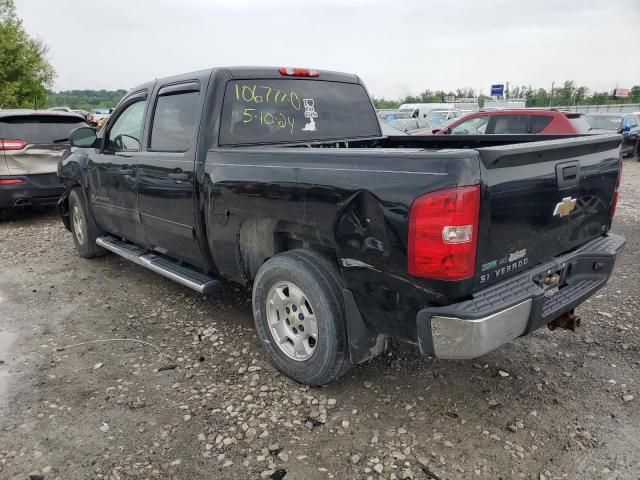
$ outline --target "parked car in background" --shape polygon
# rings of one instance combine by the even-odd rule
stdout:
[[[378,116],[381,120],[386,121],[402,119],[409,119],[412,117],[408,113],[404,112],[400,112],[399,110],[378,110],[377,113]]]
[[[90,113],[85,110],[79,109],[75,109],[71,111],[81,116],[86,120],[86,119],[89,114]]]
[[[398,108],[402,112],[409,113],[412,118],[426,118],[432,111],[447,111],[445,112],[454,111],[460,112],[458,106],[463,105],[474,111],[477,110],[477,105],[473,104],[438,103],[416,103],[414,104],[403,104]]]
[[[395,127],[386,122],[382,121],[380,122],[381,130],[382,134],[385,136],[407,136],[408,134],[402,130]]]
[[[60,107],[52,107],[47,109],[47,110],[54,111],[59,111],[63,112],[72,113],[73,111],[70,107],[66,107],[62,106]]]
[[[427,119],[408,118],[404,119],[389,120],[385,122],[395,128],[409,134],[416,130],[428,129],[433,128],[430,123]]]
[[[591,133],[620,133],[624,136],[621,148],[622,155],[629,155],[640,160],[640,114],[634,113],[600,113],[594,112],[586,115],[585,119],[591,127]]]
[[[64,189],[56,174],[58,160],[69,146],[70,132],[78,127],[87,126],[86,122],[76,114],[58,110],[1,110],[0,115],[0,209],[22,206],[49,204],[57,201]]]
[[[476,112],[463,117],[435,133],[441,135],[449,134],[458,135],[507,134],[574,134],[589,133],[590,125],[584,120],[582,113],[562,111],[553,109],[544,110],[540,109],[510,109],[508,110],[496,110]],[[435,132],[423,131],[418,134],[428,135]]]
[[[101,119],[108,119],[113,111],[112,107],[108,109],[104,108],[95,108],[87,115],[86,119],[90,125],[94,126],[98,125]]]
[[[433,110],[427,114],[426,118],[430,123],[432,127],[437,128],[441,128],[464,116],[460,110],[454,109],[450,109],[448,110]]]

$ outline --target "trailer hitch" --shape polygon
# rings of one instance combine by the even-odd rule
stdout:
[[[579,316],[575,314],[573,309],[572,309],[547,324],[548,328],[552,331],[557,328],[566,329],[576,332],[580,326],[581,320]]]

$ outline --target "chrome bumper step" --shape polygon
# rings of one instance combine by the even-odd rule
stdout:
[[[137,246],[123,241],[111,236],[104,236],[96,239],[96,244],[132,262],[142,266],[203,294],[209,294],[221,283],[217,279],[187,267],[181,265],[176,262],[144,250]]]

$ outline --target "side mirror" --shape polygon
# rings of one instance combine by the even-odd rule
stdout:
[[[72,131],[70,135],[70,143],[72,146],[84,148],[90,148],[94,146],[97,142],[97,136],[95,130],[89,127],[79,127]]]

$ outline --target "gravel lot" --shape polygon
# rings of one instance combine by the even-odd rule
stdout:
[[[475,361],[438,361],[423,357],[411,345],[393,344],[387,355],[353,369],[337,383],[321,389],[306,389],[284,378],[270,365],[255,336],[250,309],[250,291],[229,284],[214,298],[207,298],[112,255],[88,261],[77,257],[71,237],[51,210],[17,212],[0,224],[0,479],[159,479],[381,479],[640,479],[640,163],[628,159],[624,164],[623,186],[613,231],[625,236],[628,242],[609,285],[579,309],[583,327],[579,334],[543,329]]]

